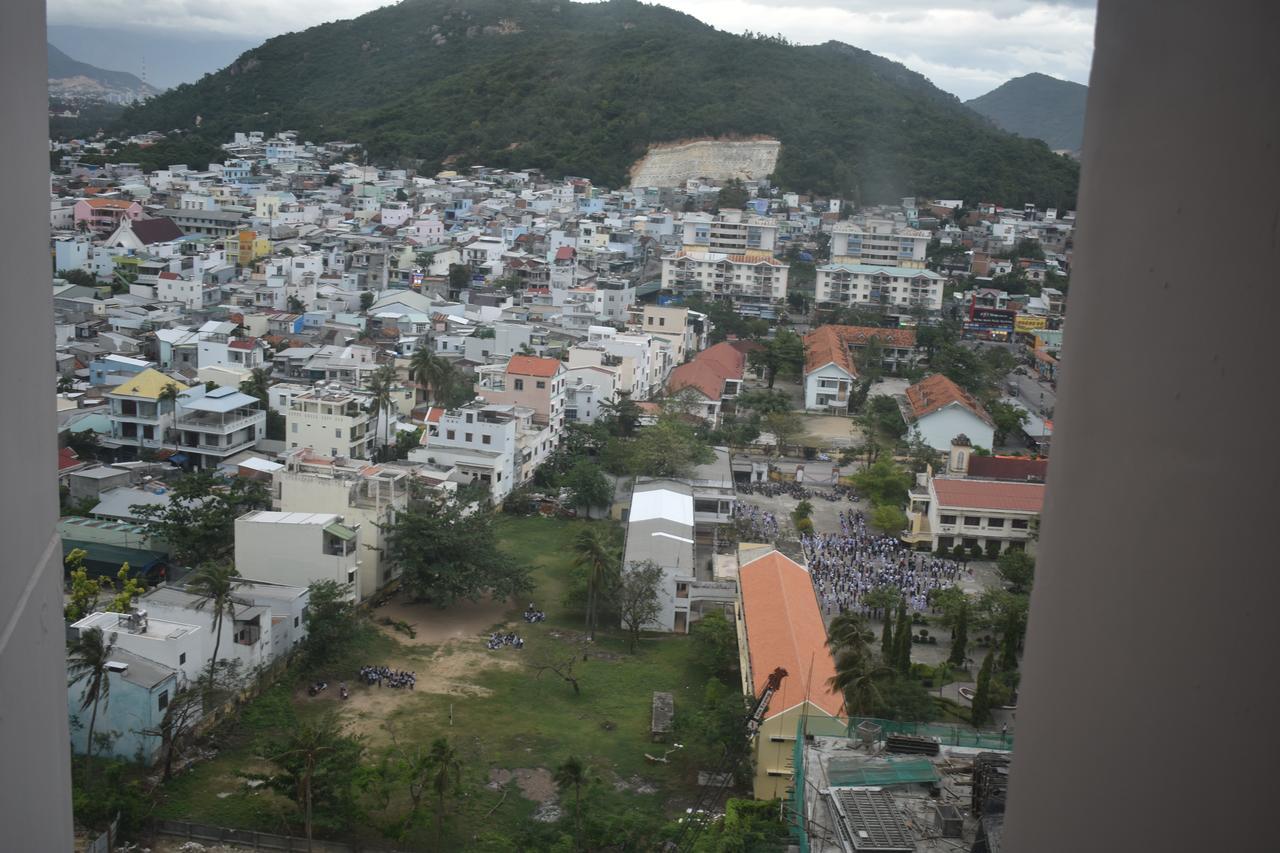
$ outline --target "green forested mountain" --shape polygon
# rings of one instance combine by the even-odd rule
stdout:
[[[407,0],[356,18],[273,38],[224,69],[130,109],[121,126],[129,131],[187,129],[221,142],[234,130],[299,130],[308,140],[359,140],[379,162],[397,161],[431,170],[443,165],[538,166],[554,174],[584,175],[606,185],[624,185],[628,168],[651,143],[709,136],[763,134],[784,142],[774,181],[794,190],[838,194],[869,203],[912,194],[1073,208],[1079,167],[1042,145],[998,130],[907,68],[845,44],[792,46],[775,39],[725,34],[673,10],[628,0],[586,5],[562,0]]]
[[[1009,81],[988,93],[965,103],[968,107],[989,118],[1000,128],[1025,137],[1043,140],[1053,149],[1078,151],[1082,144],[1083,125],[1088,88],[1082,84],[1061,80],[1036,72]]]

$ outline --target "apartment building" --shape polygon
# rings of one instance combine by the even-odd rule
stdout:
[[[293,396],[286,417],[286,439],[290,449],[311,448],[323,456],[368,459],[372,457],[376,435],[377,416],[369,410],[369,396],[351,391],[335,383],[320,383],[311,391]]]
[[[786,294],[789,266],[771,256],[709,252],[692,252],[682,249],[662,258],[662,288],[680,294],[702,295],[712,299],[732,301],[742,313],[772,317]]]
[[[862,263],[833,263],[818,267],[816,272],[815,297],[819,304],[828,307],[862,304],[903,308],[919,307],[932,311],[940,311],[943,303],[943,290],[946,279],[932,270],[871,265]]]
[[[284,467],[272,474],[273,508],[282,512],[331,513],[342,517],[347,525],[359,528],[361,535],[359,586],[360,598],[366,598],[398,576],[400,571],[391,561],[383,559],[387,545],[387,531],[398,513],[408,509],[410,493],[410,473],[408,469],[389,464],[369,465],[349,459],[320,456],[301,448],[283,457]]]
[[[235,520],[235,564],[240,574],[246,578],[293,586],[307,587],[311,582],[331,580],[345,586],[354,600],[362,600],[359,578],[361,561],[360,528],[344,523],[343,517],[333,513],[254,511]]]
[[[740,210],[726,209],[715,215],[700,213],[686,213],[682,222],[682,244],[686,252],[697,253],[716,252],[733,255],[744,255],[751,258],[771,258],[776,248],[778,229],[777,223],[772,218],[755,215]]]
[[[868,219],[860,223],[849,221],[836,223],[832,228],[830,254],[833,263],[844,264],[899,267],[921,269],[925,267],[927,247],[931,236],[928,231],[899,227],[894,221],[886,219]]]

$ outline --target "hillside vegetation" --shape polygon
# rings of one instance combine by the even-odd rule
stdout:
[[[848,45],[792,46],[778,39],[725,34],[679,12],[626,0],[587,5],[558,0],[408,0],[355,18],[273,38],[224,69],[130,109],[121,127],[130,131],[188,129],[220,142],[237,130],[297,130],[313,141],[344,139],[364,143],[372,160],[433,168],[472,165],[540,167],[553,174],[585,175],[605,185],[624,185],[628,168],[652,142],[731,135],[769,134],[784,143],[774,180],[788,188],[875,202],[910,194],[1073,208],[1079,167],[1040,143],[1000,132],[914,71]]]
[[[1021,136],[1043,140],[1053,149],[1078,151],[1082,144],[1083,126],[1088,87],[1075,82],[1059,80],[1043,74],[1033,73],[1009,81],[988,93],[966,103],[970,108],[992,120],[998,127]]]

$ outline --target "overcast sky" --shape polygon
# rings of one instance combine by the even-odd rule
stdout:
[[[898,61],[930,78],[936,85],[965,99],[981,94],[1011,78],[1034,71],[1086,83],[1091,60],[1096,0],[799,0],[664,0],[663,4],[686,12],[720,29],[737,33],[747,30],[783,35],[795,43],[842,41]],[[341,18],[350,18],[388,3],[381,0],[87,0],[48,0],[48,23],[131,30],[140,33],[178,32],[187,38],[202,33],[253,41]],[[113,67],[130,70],[124,61]]]

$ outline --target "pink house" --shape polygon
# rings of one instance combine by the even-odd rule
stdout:
[[[514,355],[506,366],[496,365],[478,368],[476,392],[488,403],[499,405],[515,405],[534,409],[533,422],[551,426],[557,434],[563,427],[566,391],[565,365],[557,359],[520,355]]]
[[[124,218],[136,220],[142,216],[143,210],[139,203],[122,199],[95,198],[78,200],[73,208],[73,221],[77,230],[82,228],[95,232],[113,233]]]

